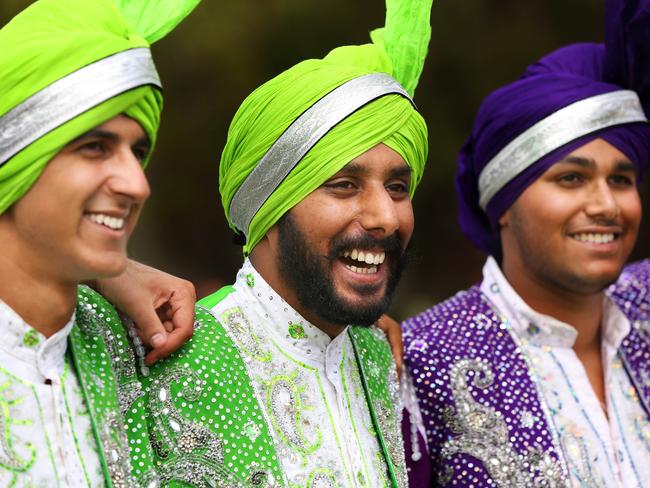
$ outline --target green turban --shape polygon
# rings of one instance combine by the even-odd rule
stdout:
[[[149,44],[165,35],[197,5],[199,0],[156,1],[124,0],[37,0],[0,30],[0,156],[0,215],[26,193],[36,181],[47,163],[68,143],[93,128],[120,114],[124,114],[139,122],[153,145],[156,139],[162,105],[162,95],[159,87],[150,79],[158,77],[150,61]],[[133,59],[131,53],[140,55],[140,65],[150,63],[149,81],[140,81],[133,72],[132,86],[121,87],[124,80],[96,74],[99,65],[115,73],[106,61]],[[98,86],[108,86],[107,97],[97,93],[81,102],[86,90]],[[79,78],[88,72],[90,77]]]
[[[387,94],[371,101],[341,120],[311,147],[252,216],[248,229],[238,228],[233,219],[231,204],[240,187],[273,145],[298,118],[326,95],[350,81],[374,73],[384,73],[393,77],[412,96],[419,80],[430,39],[430,11],[432,0],[387,0],[386,26],[371,33],[372,44],[340,47],[330,52],[325,58],[304,61],[287,70],[258,88],[243,102],[230,126],[227,142],[221,157],[219,186],[224,209],[231,229],[246,234],[245,254],[249,253],[268,231],[284,214],[352,160],[380,143],[384,143],[402,156],[412,170],[411,197],[421,178],[428,152],[426,124],[409,99],[398,94]]]

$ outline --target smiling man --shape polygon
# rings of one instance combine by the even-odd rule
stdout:
[[[132,403],[126,414],[135,467],[143,484],[180,482],[195,486],[294,486],[406,487],[407,481],[400,425],[402,409],[394,363],[384,334],[372,324],[386,310],[402,267],[413,229],[411,198],[422,175],[427,151],[427,128],[411,99],[420,74],[430,35],[429,19],[431,2],[388,1],[386,27],[372,33],[373,44],[337,48],[322,59],[305,60],[262,85],[243,102],[231,125],[220,163],[220,192],[228,221],[243,245],[245,259],[234,284],[200,301],[194,337],[176,355],[152,367],[150,376],[142,379],[145,395]],[[146,423],[141,421],[144,409],[151,412]]]
[[[154,2],[129,2],[129,12],[124,15],[112,0],[39,0],[26,9],[0,30],[0,199],[0,366],[0,398],[3,438],[0,454],[0,486],[136,486],[131,471],[122,414],[128,395],[138,391],[136,383],[122,384],[123,379],[135,379],[135,372],[112,360],[133,358],[122,330],[117,333],[97,325],[97,317],[104,317],[101,298],[88,289],[77,290],[80,282],[115,276],[124,271],[127,262],[126,245],[150,190],[143,171],[156,137],[162,103],[160,84],[148,45],[174,27],[194,6],[177,3],[171,11],[157,7],[155,19],[143,14]]]
[[[607,45],[581,44],[562,48],[529,67],[522,78],[493,92],[482,104],[471,135],[460,154],[456,183],[462,229],[489,256],[483,270],[483,282],[405,322],[405,360],[413,375],[430,451],[430,480],[423,476],[420,485],[453,486],[649,486],[650,470],[648,370],[650,302],[649,261],[635,266],[618,278],[634,246],[641,219],[638,183],[650,165],[650,128],[639,97],[647,95],[646,72],[641,66],[648,57],[648,2],[627,2],[608,1]]]

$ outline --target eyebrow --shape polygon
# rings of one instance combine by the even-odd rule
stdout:
[[[113,141],[117,141],[119,137],[115,133],[95,128],[83,134],[71,141],[73,143],[89,138],[98,138],[105,139]]]
[[[363,176],[368,175],[369,171],[368,167],[359,163],[352,161],[342,168],[339,173],[352,175],[359,176]],[[411,175],[411,169],[407,164],[403,164],[398,167],[391,169],[389,176],[392,178],[406,177]]]
[[[557,164],[571,164],[579,166],[588,169],[595,169],[596,165],[595,159],[576,156],[568,156],[556,163]],[[632,162],[625,160],[616,163],[616,171],[623,172],[635,172],[636,168]]]
[[[93,138],[98,138],[108,140],[112,142],[116,142],[119,140],[119,136],[116,133],[95,128],[85,133],[71,141],[69,144],[73,144],[80,141],[84,139]],[[148,152],[151,148],[151,143],[148,136],[144,135],[134,143],[131,147],[146,147]]]

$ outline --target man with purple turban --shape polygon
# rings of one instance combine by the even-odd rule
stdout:
[[[460,154],[456,182],[462,230],[481,249],[489,254],[482,282],[404,323],[405,360],[412,374],[427,435],[430,468],[418,486],[433,482],[440,486],[574,486],[597,487],[650,486],[650,260],[622,270],[635,242],[641,218],[638,184],[650,164],[650,127],[648,123],[650,71],[646,69],[650,53],[650,2],[615,0],[608,3],[607,45],[581,44],[561,48],[529,67],[520,79],[495,91],[482,103],[471,135]]]

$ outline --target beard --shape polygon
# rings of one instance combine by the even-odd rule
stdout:
[[[314,246],[309,243],[288,212],[278,221],[279,239],[279,249],[278,266],[280,277],[293,290],[300,305],[327,322],[338,325],[354,325],[369,326],[373,324],[387,311],[402,273],[408,261],[410,253],[410,244],[404,249],[396,233],[385,239],[378,239],[366,234],[356,237],[334,236],[330,242],[327,257],[311,252]],[[373,301],[369,300],[362,305],[352,304],[342,298],[335,288],[330,263],[341,256],[343,252],[354,248],[369,249],[382,249],[386,254],[385,265],[389,266],[386,288],[381,298]],[[370,296],[378,291],[376,285],[367,285],[354,288],[361,295]]]

